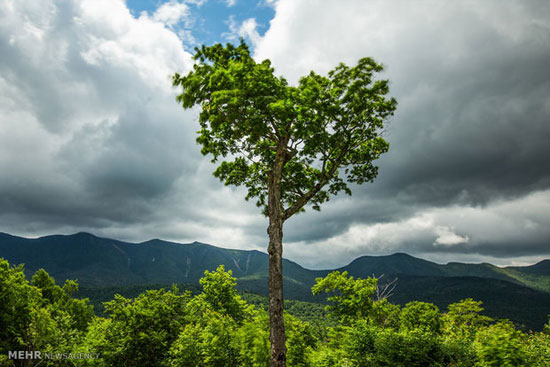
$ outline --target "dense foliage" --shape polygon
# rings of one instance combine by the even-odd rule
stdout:
[[[89,301],[72,298],[79,285],[74,281],[67,281],[61,287],[43,270],[37,271],[30,281],[25,278],[22,266],[13,267],[0,258],[0,366],[22,366],[39,364],[43,366],[269,366],[269,319],[259,300],[249,296],[247,301],[235,291],[235,277],[221,265],[216,271],[206,272],[201,281],[202,291],[181,293],[177,287],[145,291],[133,298],[118,296],[105,304],[106,317],[95,316]],[[494,320],[484,315],[481,302],[467,299],[451,305],[442,313],[434,304],[416,301],[400,307],[376,296],[377,279],[355,279],[346,273],[333,272],[324,278],[319,278],[313,290],[317,293],[328,292],[332,302],[325,312],[315,308],[308,314],[306,303],[288,303],[299,314],[309,315],[309,322],[286,313],[288,366],[407,366],[485,367],[490,366],[550,366],[550,321],[542,332],[521,332],[508,320]],[[41,351],[41,360],[16,359],[10,351]],[[55,353],[47,359],[45,353]]]
[[[212,156],[212,162],[223,159],[213,174],[227,185],[243,185],[248,189],[247,200],[254,198],[267,216],[268,204],[269,178],[273,176],[280,155],[280,204],[283,209],[283,222],[309,203],[316,210],[333,195],[341,191],[351,195],[350,183],[372,182],[379,172],[373,162],[389,149],[389,144],[380,136],[387,120],[395,111],[397,103],[395,99],[386,97],[389,92],[389,81],[377,79],[377,73],[382,71],[383,67],[370,58],[361,58],[353,68],[341,63],[325,76],[312,72],[300,78],[297,86],[291,86],[284,77],[276,76],[269,59],[257,63],[251,55],[248,45],[242,41],[238,46],[216,44],[195,49],[193,70],[186,75],[174,74],[173,85],[182,88],[177,99],[186,110],[200,105],[198,142],[202,147],[201,152]]]

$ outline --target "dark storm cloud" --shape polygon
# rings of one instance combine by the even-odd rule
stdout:
[[[454,202],[482,204],[499,197],[515,196],[550,187],[550,123],[550,112],[547,107],[550,94],[550,49],[544,49],[542,42],[534,42],[525,46],[494,41],[490,43],[499,45],[504,49],[492,48],[494,52],[482,56],[473,49],[466,53],[472,58],[472,66],[465,65],[462,75],[455,71],[455,78],[441,85],[438,79],[431,80],[431,92],[422,96],[429,102],[418,105],[406,102],[396,118],[389,139],[392,143],[392,151],[380,161],[382,174],[375,188],[390,195],[400,192],[412,200],[437,205],[446,205]]]
[[[161,111],[154,111],[155,117],[147,106],[136,105],[128,109],[110,126],[90,127],[76,134],[58,156],[68,162],[67,166],[71,166],[81,178],[86,191],[97,198],[121,203],[128,200],[142,199],[146,201],[159,196],[170,191],[176,179],[186,172],[194,172],[195,166],[193,162],[197,160],[199,154],[182,148],[181,143],[186,141],[183,125],[163,125],[159,121],[169,121],[172,117]],[[95,144],[94,139],[99,139],[99,146]],[[82,145],[90,144],[88,149]]]
[[[497,12],[497,25],[491,24],[486,13],[481,17],[459,5],[452,9],[453,14],[442,14],[441,31],[421,24],[407,30],[411,34],[399,34],[403,44],[393,53],[380,56],[388,66],[387,76],[392,84],[392,92],[400,102],[396,115],[391,123],[388,138],[391,144],[390,152],[380,160],[380,176],[373,186],[377,193],[384,193],[389,196],[400,193],[412,201],[438,205],[446,205],[457,201],[475,204],[487,202],[497,197],[524,195],[532,191],[548,188],[550,183],[550,145],[546,143],[550,137],[550,112],[548,106],[550,91],[550,48],[548,44],[549,29],[536,25],[549,6],[538,7],[540,3],[533,2],[522,5],[517,17],[533,17],[511,35],[501,30],[507,17]]]

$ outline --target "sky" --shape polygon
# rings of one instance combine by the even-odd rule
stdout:
[[[171,86],[171,75],[192,70],[194,46],[247,40],[257,61],[271,59],[277,75],[282,75],[292,84],[311,70],[324,75],[341,62],[351,65],[367,55],[386,66],[381,78],[390,80],[390,94],[399,101],[395,115],[390,119],[385,137],[391,148],[378,162],[379,174],[375,182],[352,187],[353,196],[340,195],[323,205],[321,212],[309,210],[286,221],[284,233],[284,256],[308,268],[337,268],[362,255],[384,255],[401,252],[438,262],[490,262],[497,265],[525,265],[550,257],[550,2],[530,0],[439,1],[289,0],[154,0],[54,0],[30,1],[2,0],[0,8],[0,232],[29,237],[85,231],[101,236],[136,242],[157,238],[185,243],[197,241],[228,248],[267,250],[267,222],[253,202],[246,202],[243,188],[226,187],[211,175],[215,167],[195,143],[199,109],[183,110],[174,99],[178,91]]]

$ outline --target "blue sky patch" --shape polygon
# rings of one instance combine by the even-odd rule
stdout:
[[[274,8],[265,1],[241,0],[192,0],[190,1],[172,1],[172,3],[183,3],[188,7],[189,15],[183,20],[174,25],[173,29],[179,33],[187,50],[202,44],[209,45],[216,43],[237,42],[239,37],[238,31],[242,23],[247,19],[254,18],[257,25],[256,30],[261,37],[269,27],[269,23],[275,14]],[[138,18],[143,11],[152,16],[158,8],[169,1],[149,0],[127,0],[127,5],[133,15]]]

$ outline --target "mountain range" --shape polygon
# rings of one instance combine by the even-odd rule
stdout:
[[[268,255],[264,252],[227,249],[198,242],[183,244],[156,239],[140,243],[133,243],[98,237],[88,233],[79,233],[72,235],[55,235],[30,239],[0,233],[0,256],[13,264],[25,264],[25,273],[29,276],[42,267],[61,284],[66,279],[77,279],[83,289],[109,288],[114,289],[131,286],[183,284],[197,285],[205,270],[215,270],[220,263],[233,272],[240,290],[263,295],[267,294]],[[508,318],[527,328],[540,329],[547,320],[550,309],[550,260],[544,260],[534,265],[521,267],[499,267],[486,263],[480,264],[450,263],[443,265],[424,260],[402,253],[386,256],[361,256],[342,268],[329,270],[309,270],[294,262],[285,259],[283,263],[285,298],[311,302],[326,302],[319,296],[313,296],[311,290],[316,278],[325,276],[332,270],[345,271],[357,278],[372,276],[381,277],[381,283],[398,279],[390,300],[395,303],[404,304],[412,300],[433,302],[443,310],[449,304],[468,297],[483,301],[487,316],[501,318]]]

